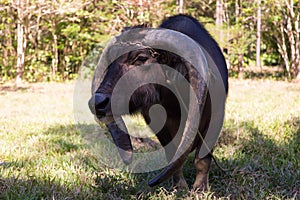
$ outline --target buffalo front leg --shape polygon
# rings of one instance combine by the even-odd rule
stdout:
[[[212,156],[211,158],[211,154],[209,154],[202,158],[198,158],[197,155],[198,155],[196,151],[196,155],[194,163],[195,166],[197,171],[196,172],[196,179],[193,186],[193,189],[197,191],[207,191],[209,187],[209,183],[208,179],[211,162]]]
[[[172,183],[172,187],[173,189],[182,190],[188,189],[188,185],[184,177],[182,169],[182,165],[173,175]]]
[[[183,173],[183,169],[184,161],[183,164],[176,169],[177,170],[173,172],[172,179],[172,189],[181,190],[188,189],[188,186],[184,177]],[[176,145],[173,144],[171,140],[170,144],[168,140],[169,139],[172,137],[166,138],[165,136],[167,135],[168,131],[166,131],[162,134],[164,134],[164,137],[159,137],[161,136],[159,133],[158,137],[162,145],[164,146],[165,150],[166,157],[168,162],[171,162],[175,153],[176,149]],[[181,159],[185,159],[183,158],[178,158]],[[169,145],[166,145],[167,144]]]

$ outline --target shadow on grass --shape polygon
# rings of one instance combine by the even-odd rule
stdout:
[[[253,122],[244,122],[237,126],[232,122],[225,126],[223,133],[216,148],[224,148],[231,145],[233,153],[229,156],[224,156],[218,159],[221,165],[231,169],[228,173],[224,173],[213,164],[210,175],[210,184],[213,195],[217,197],[229,197],[233,199],[261,199],[269,197],[292,198],[298,198],[300,194],[299,190],[300,186],[299,158],[300,152],[300,118],[295,118],[284,123],[286,139],[281,144],[277,143],[272,139],[265,136]],[[52,127],[46,130],[41,134],[45,136],[47,144],[47,150],[46,154],[55,152],[54,159],[58,156],[67,156],[66,159],[73,163],[76,168],[84,169],[83,173],[92,174],[93,176],[84,178],[84,175],[78,174],[77,179],[74,183],[66,182],[57,182],[56,177],[46,176],[43,178],[30,174],[30,169],[38,161],[32,161],[31,165],[25,161],[6,163],[0,166],[0,172],[9,168],[21,171],[22,168],[27,168],[28,174],[20,174],[25,179],[15,175],[6,178],[0,177],[0,199],[117,199],[146,199],[159,194],[162,188],[168,189],[171,185],[169,181],[160,185],[159,187],[152,189],[147,186],[147,182],[157,174],[157,172],[138,174],[132,174],[109,168],[100,165],[98,160],[93,156],[82,142],[82,130],[91,131],[94,129],[94,125],[81,125],[81,131],[78,131],[74,125],[58,126]],[[194,182],[195,170],[193,164],[193,155],[190,155],[184,169],[184,173],[190,186]],[[187,195],[182,193],[177,195],[177,198]],[[46,159],[53,159],[53,156],[43,158]],[[244,133],[239,135],[240,132]]]
[[[57,184],[52,180],[46,180],[31,178],[27,180],[23,180],[17,177],[12,177],[8,178],[0,178],[0,199],[84,199],[87,197],[87,193],[82,193],[80,187],[74,188],[71,189],[62,185]]]
[[[293,198],[300,198],[300,173],[299,169],[300,141],[300,117],[284,122],[285,137],[284,142],[279,143],[263,134],[257,126],[252,122],[244,122],[238,127],[232,126],[228,129],[225,128],[218,145],[217,149],[225,145],[233,145],[234,153],[229,157],[223,157],[220,161],[221,165],[231,169],[228,173],[224,173],[218,169],[214,164],[212,168],[210,180],[211,186],[211,190],[217,197],[228,196],[234,199],[240,198],[245,199],[264,199],[268,197]],[[243,135],[248,135],[248,137],[242,137],[237,134],[237,128],[242,129]]]

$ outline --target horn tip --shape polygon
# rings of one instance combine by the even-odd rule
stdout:
[[[152,180],[148,182],[148,185],[151,187],[153,187],[157,185],[159,183],[157,183],[153,180]]]
[[[132,162],[132,158],[123,158],[123,162],[127,165],[128,165]]]
[[[161,183],[162,182],[159,177],[156,177],[154,178],[148,182],[148,185],[151,187],[153,187]]]

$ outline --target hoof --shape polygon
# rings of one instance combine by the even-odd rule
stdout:
[[[205,192],[209,190],[209,185],[207,181],[202,181],[202,182],[198,184],[194,184],[193,187],[193,191],[198,192]]]
[[[172,190],[179,191],[185,190],[189,190],[189,189],[188,185],[185,180],[182,180],[176,183],[176,184],[172,186]]]

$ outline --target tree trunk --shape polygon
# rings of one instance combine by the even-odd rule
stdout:
[[[300,15],[299,12],[295,21],[295,25],[296,39],[296,56],[297,66],[295,76],[296,74],[296,78],[300,80],[300,37],[299,22],[299,17]]]
[[[243,68],[242,70],[243,66],[243,55],[244,54],[240,53],[238,55],[238,65],[237,63],[238,67],[238,78],[243,78]]]
[[[23,4],[22,0],[17,0],[17,11],[18,15],[17,30],[17,57],[16,76],[16,83],[17,85],[22,83],[22,78],[24,71],[24,46],[23,42],[24,32],[22,23],[23,17]]]
[[[280,24],[280,38],[278,43],[278,49],[285,63],[285,67],[287,71],[289,79],[290,78],[300,78],[299,72],[300,70],[300,63],[299,36],[300,33],[299,28],[299,14],[298,12],[296,17],[294,10],[294,5],[293,0],[287,1],[289,0],[285,0],[283,4],[284,7],[285,5],[285,11],[282,11],[283,19],[284,17],[285,23]],[[279,4],[278,7],[280,6]]]
[[[296,66],[294,65],[296,64],[295,59],[296,49],[295,44],[295,40],[293,32],[293,29],[292,20],[294,16],[293,7],[293,0],[291,0],[290,5],[286,0],[286,4],[288,8],[288,13],[285,17],[287,18],[287,24],[286,29],[285,31],[288,37],[289,43],[290,43],[290,47],[291,55],[290,54],[291,63],[290,67],[291,71],[291,75],[293,78],[294,74],[294,70]]]
[[[52,79],[54,80],[56,77],[56,75],[58,67],[58,37],[56,33],[55,34],[56,29],[56,25],[55,20],[52,20],[52,31],[53,43],[52,47],[53,55],[51,68],[52,72]]]
[[[143,0],[139,0],[139,4],[140,8],[139,14],[140,20],[142,20],[143,23],[145,19],[144,18],[144,11]]]
[[[239,5],[239,1],[237,0],[235,0],[235,14],[236,22],[238,22],[238,18],[240,14],[239,10],[240,11]]]
[[[288,74],[289,79],[291,77],[290,68],[288,53],[286,45],[284,30],[283,24],[280,24],[280,29],[281,39],[277,39],[277,42],[278,50],[281,55],[283,59],[285,64],[285,68]]]
[[[217,26],[221,26],[223,22],[223,11],[222,0],[217,0],[216,3],[216,24]]]
[[[243,74],[242,72],[243,64],[243,58],[244,54],[242,53],[238,53],[238,61],[237,65],[238,69],[238,77],[241,78],[242,78]],[[240,14],[240,9],[239,0],[235,0],[235,20],[238,25],[239,21],[239,19],[241,12]],[[238,35],[240,36],[238,37],[243,37],[243,32],[241,31],[239,31]]]
[[[216,3],[216,25],[219,30],[219,41],[223,42],[223,33],[222,29],[223,21],[223,7],[222,0],[217,0]]]
[[[35,56],[37,60],[40,60],[39,51],[39,45],[41,38],[41,34],[42,30],[40,28],[41,11],[41,10],[40,8],[39,11],[37,18],[36,25],[37,28],[36,33],[37,34],[35,38]]]
[[[224,15],[224,21],[227,26],[226,35],[225,45],[227,50],[226,57],[227,68],[230,69],[231,69],[230,54],[231,54],[230,41],[230,24],[229,13],[228,6],[226,2],[226,0],[224,2],[224,11],[223,9]]]
[[[262,72],[261,60],[260,57],[260,52],[261,36],[261,0],[257,0],[258,7],[257,10],[257,33],[256,37],[257,35],[256,46],[256,66],[260,68]]]
[[[299,44],[299,33],[300,35],[299,26],[299,13],[298,13],[296,18],[295,13],[293,7],[293,0],[289,0],[291,1],[289,2],[286,0],[286,4],[289,12],[288,11],[287,22],[286,33],[287,33],[290,45],[291,55],[291,70],[292,78],[294,78],[298,77],[299,73],[300,64],[299,59],[300,59]]]
[[[183,12],[183,10],[184,0],[179,0],[179,13],[182,14]]]
[[[9,48],[13,48],[11,47],[13,46],[9,45],[8,44],[10,40],[9,37],[10,39],[10,33],[8,25],[5,29],[4,33],[6,36],[7,38],[8,36],[8,40],[4,42],[4,45],[1,45],[1,47],[3,50],[3,64],[5,68],[8,66],[8,60],[9,56],[8,51]]]

